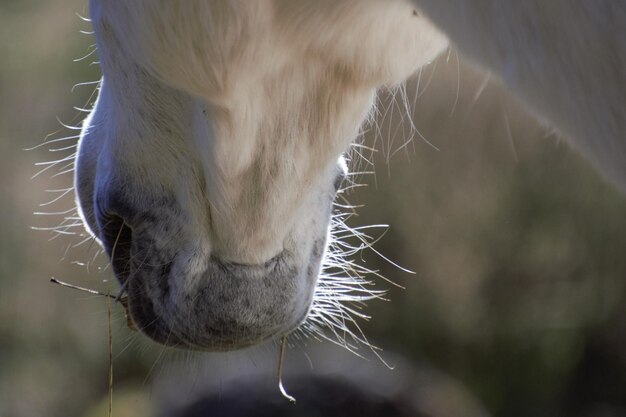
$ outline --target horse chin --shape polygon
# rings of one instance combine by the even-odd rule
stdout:
[[[317,239],[308,250],[303,263],[298,262],[302,257],[286,251],[261,265],[240,265],[222,262],[210,257],[205,262],[201,271],[186,271],[181,274],[180,267],[188,260],[176,259],[166,264],[143,262],[143,267],[132,270],[128,283],[128,304],[130,315],[136,327],[149,337],[159,343],[184,348],[218,351],[237,349],[260,343],[265,340],[287,334],[296,328],[305,320],[311,305],[326,239]]]
[[[239,349],[288,334],[304,322],[311,307],[324,253],[330,218],[330,202],[311,211],[316,213],[310,221],[301,225],[303,230],[294,230],[285,241],[283,250],[271,259],[259,264],[240,264],[223,260],[211,249],[210,240],[206,235],[191,228],[180,227],[184,219],[172,205],[164,203],[157,209],[137,215],[118,200],[114,205],[118,214],[98,215],[99,238],[109,256],[115,274],[125,292],[129,316],[133,320],[134,327],[158,343],[188,349],[219,351]]]

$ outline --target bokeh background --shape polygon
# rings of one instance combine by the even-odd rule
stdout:
[[[331,344],[312,341],[292,345],[286,363],[305,380],[300,396],[309,395],[309,403],[325,403],[341,386],[313,391],[306,381],[314,372],[351,377],[368,389],[366,397],[401,389],[426,416],[557,416],[603,417],[626,416],[626,199],[604,181],[552,130],[539,124],[507,94],[494,78],[477,71],[451,51],[406,84],[406,92],[418,135],[409,125],[399,90],[381,93],[377,125],[366,129],[364,143],[377,149],[368,154],[376,169],[361,160],[359,169],[376,172],[360,176],[365,186],[350,191],[349,200],[359,207],[349,221],[352,226],[386,223],[389,230],[372,230],[376,250],[414,274],[406,273],[372,251],[364,250],[361,261],[404,288],[400,289],[374,277],[391,302],[372,301],[366,310],[373,318],[360,324],[368,337],[397,368],[389,370],[369,351],[361,347],[362,360]],[[76,15],[89,16],[85,0],[0,0],[0,417],[65,416],[106,416],[108,388],[108,307],[104,299],[50,285],[51,276],[106,292],[116,290],[104,258],[89,241],[77,246],[82,237],[31,229],[56,226],[64,215],[34,216],[33,211],[58,212],[72,208],[68,196],[45,208],[38,205],[64,194],[44,190],[70,188],[71,174],[51,178],[50,171],[31,178],[41,167],[34,163],[66,157],[67,151],[49,152],[50,146],[23,151],[48,140],[76,134],[61,124],[76,125],[82,116],[76,108],[88,107],[94,85],[72,86],[99,78],[95,55],[76,61],[90,52],[89,24]],[[234,390],[236,401],[259,401],[248,415],[264,415],[262,399],[279,400],[274,381],[276,344],[235,354],[192,354],[165,350],[128,331],[120,308],[113,305],[114,416],[175,415],[175,409],[213,394],[227,400]],[[57,143],[61,147],[74,145],[70,140]],[[292,376],[294,390],[302,381]],[[315,415],[301,407],[299,415]],[[210,414],[201,415],[229,415],[224,410]]]

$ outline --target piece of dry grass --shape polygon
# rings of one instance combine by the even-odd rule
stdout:
[[[287,337],[283,336],[280,342],[279,354],[278,367],[277,373],[279,389],[282,395],[291,402],[295,404],[296,400],[295,398],[287,393],[283,385],[282,378],[282,373],[283,369],[284,361],[285,350]]]
[[[53,277],[49,280],[55,284],[68,288],[88,293],[105,297],[107,300],[108,326],[108,352],[109,356],[108,379],[108,417],[113,417],[113,342],[111,300],[113,300],[120,303],[124,307],[128,327],[132,330],[137,330],[129,316],[127,298],[120,295],[114,296],[108,293],[102,293],[96,290],[78,286],[64,282]]]

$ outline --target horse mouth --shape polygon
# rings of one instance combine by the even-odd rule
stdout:
[[[226,351],[244,348],[290,333],[305,321],[310,310],[327,238],[320,238],[311,243],[305,256],[287,250],[261,265],[245,265],[223,262],[210,256],[205,257],[185,251],[172,254],[161,246],[149,241],[149,237],[123,224],[117,232],[114,247],[109,245],[111,234],[102,241],[109,254],[114,271],[126,295],[127,313],[135,328],[157,343],[184,349],[214,351]]]

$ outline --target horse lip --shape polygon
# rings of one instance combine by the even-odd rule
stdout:
[[[260,265],[251,266],[221,261],[213,257],[209,258],[206,273],[218,274],[213,284],[198,288],[191,294],[169,298],[168,290],[154,296],[155,286],[170,287],[161,280],[170,281],[174,277],[169,273],[165,275],[152,274],[150,269],[139,270],[132,267],[127,282],[129,309],[130,316],[137,329],[153,340],[161,344],[181,348],[196,350],[225,351],[244,348],[290,332],[299,327],[308,315],[321,260],[318,245],[314,244],[309,255],[308,261],[296,268],[284,266],[289,262],[289,253],[285,251]],[[225,280],[233,281],[236,288],[247,290],[247,284],[256,282],[254,289],[264,292],[264,286],[271,286],[276,280],[285,282],[298,281],[301,287],[289,288],[276,298],[277,302],[273,305],[261,293],[261,298],[255,299],[243,291],[229,291],[229,286],[224,284]],[[217,299],[215,294],[233,298],[224,302],[227,307],[233,305],[240,308],[245,305],[246,297],[252,299],[245,312],[265,318],[260,327],[245,321],[246,314],[225,314],[217,307],[211,305]],[[303,288],[307,291],[304,300],[297,298]],[[272,291],[265,289],[265,296]],[[318,268],[310,268],[314,263]],[[281,292],[279,284],[276,291]]]
[[[215,339],[209,344],[196,342],[170,328],[164,319],[155,312],[149,297],[128,296],[128,311],[129,317],[136,329],[157,343],[167,346],[184,349],[203,351],[227,351],[246,348],[276,337],[290,334],[303,323],[308,315],[309,307],[296,319],[287,326],[276,326],[262,335],[251,336],[247,337],[240,335],[235,339],[231,338]]]

